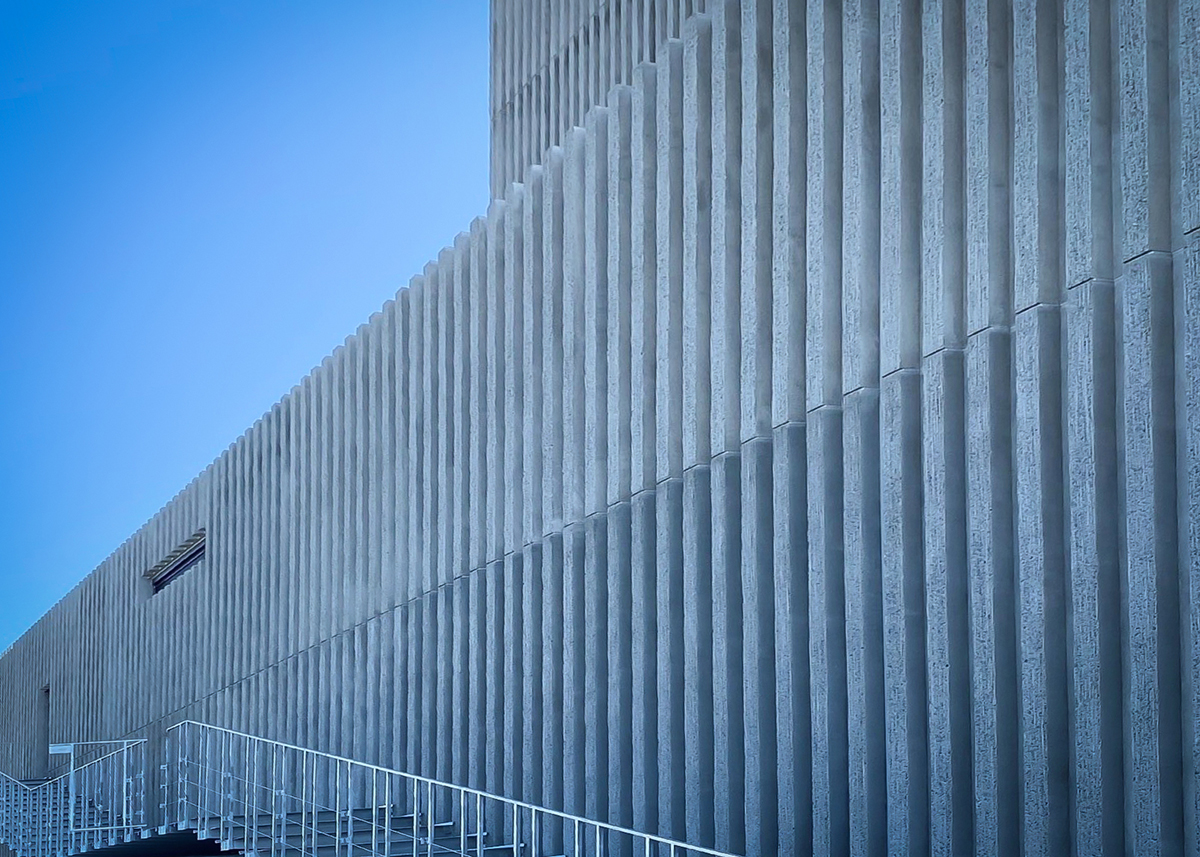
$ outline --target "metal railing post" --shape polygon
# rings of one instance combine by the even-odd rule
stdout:
[[[413,857],[417,857],[418,846],[419,842],[419,794],[417,780],[412,780],[413,804],[413,814],[412,851]]]

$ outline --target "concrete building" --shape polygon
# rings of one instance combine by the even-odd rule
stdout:
[[[413,280],[0,658],[0,769],[25,779],[49,773],[48,743],[146,736],[152,758],[167,726],[191,719],[742,855],[1200,855],[1200,4],[1195,0],[811,0],[493,0],[493,204]]]

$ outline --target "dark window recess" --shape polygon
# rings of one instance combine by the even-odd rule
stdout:
[[[155,593],[160,591],[200,562],[205,557],[205,531],[201,530],[178,547],[170,554],[146,573]]]

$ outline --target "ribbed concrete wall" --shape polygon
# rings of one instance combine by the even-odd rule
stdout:
[[[40,688],[52,687],[52,741],[144,734],[187,716],[523,797],[527,800],[751,854],[1197,855],[1200,851],[1200,73],[1197,0],[985,2],[714,0],[617,88],[428,268],[0,659],[5,770],[30,773]],[[202,526],[209,537],[206,563],[153,597],[140,575]]]
[[[631,83],[636,65],[655,61],[666,39],[680,39],[684,22],[696,12],[704,12],[708,0],[491,0],[491,195],[501,198],[510,183],[523,180],[530,165],[543,163],[547,150],[553,145],[562,146],[568,129],[582,124],[584,115],[593,106],[606,105],[612,87]]]

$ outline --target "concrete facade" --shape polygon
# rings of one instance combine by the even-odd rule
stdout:
[[[151,735],[186,717],[473,786],[747,855],[1200,855],[1200,4],[1195,0],[966,0],[957,4],[908,0],[708,0],[704,7],[663,4],[672,27],[647,63],[626,25],[660,13],[652,4],[494,2],[493,179],[500,186],[490,210],[0,658],[0,768],[27,777],[45,769],[45,694],[50,742]],[[203,528],[206,558],[156,595],[143,574]],[[579,90],[579,70],[620,45],[620,60]]]
[[[644,62],[655,62],[667,39],[681,39],[683,23],[694,14],[705,12],[708,0],[491,0],[491,190],[494,197],[502,197],[510,183],[523,181],[529,165],[543,163],[549,147],[562,145],[568,129],[581,124],[592,106],[606,105],[613,86],[631,84],[636,66]]]

